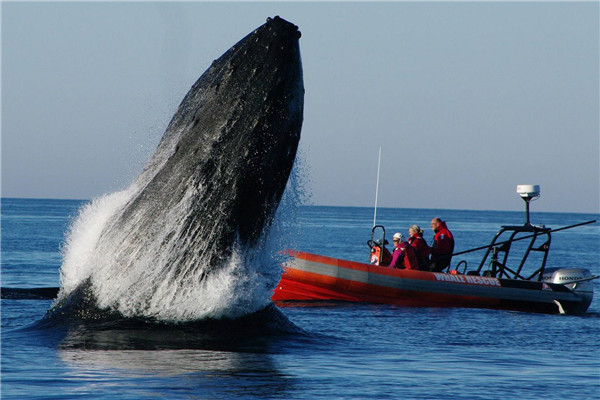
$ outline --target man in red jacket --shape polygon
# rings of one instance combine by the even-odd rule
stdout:
[[[430,249],[431,251],[431,270],[435,272],[441,271],[450,265],[451,255],[454,250],[454,239],[452,234],[448,229],[446,223],[439,218],[432,218],[431,227],[435,234],[433,243]]]

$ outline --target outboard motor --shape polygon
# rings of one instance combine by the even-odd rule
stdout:
[[[571,313],[585,312],[591,303],[593,298],[593,280],[599,277],[593,276],[589,269],[581,268],[547,268],[544,272],[542,280],[546,283],[560,284],[563,285],[575,293],[582,298],[582,302],[575,306],[571,306],[567,312]],[[565,305],[561,305],[563,308]]]

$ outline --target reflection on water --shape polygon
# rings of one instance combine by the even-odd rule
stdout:
[[[60,349],[59,354],[60,358],[72,368],[78,370],[92,370],[121,369],[132,374],[166,376],[197,373],[212,374],[223,372],[230,373],[242,373],[252,371],[272,374],[275,370],[271,355],[264,353],[246,353],[210,350],[156,350],[152,351],[144,350],[94,350]]]
[[[295,378],[280,372],[271,355],[264,353],[247,353],[206,350],[158,350],[152,351],[130,350],[88,350],[64,349],[59,351],[59,356],[75,376],[86,376],[109,373],[113,376],[117,375],[126,383],[136,382],[136,385],[146,385],[147,392],[156,395],[167,388],[158,385],[175,386],[188,397],[211,398],[221,398],[243,396],[251,396],[257,398],[289,397],[294,388]]]
[[[145,318],[124,318],[111,314],[102,314],[101,310],[82,310],[86,312],[53,312],[27,329],[41,332],[48,331],[61,331],[65,334],[57,346],[64,349],[103,350],[168,350],[193,349],[235,351],[262,353],[273,352],[279,341],[296,336],[307,336],[306,332],[296,326],[273,304],[262,310],[239,319],[208,319],[182,323],[164,323]]]
[[[294,359],[298,352],[323,346],[323,338],[311,335],[296,327],[274,306],[256,314],[237,320],[208,320],[185,324],[162,324],[130,319],[89,321],[55,318],[47,318],[25,328],[3,333],[3,345],[32,349],[27,353],[21,352],[11,355],[5,360],[15,367],[9,375],[8,382],[14,389],[22,376],[48,374],[47,365],[56,370],[58,361],[67,377],[56,383],[65,397],[107,398],[119,391],[136,393],[137,398],[172,397],[175,392],[186,398],[218,399],[246,397],[257,398],[290,398],[296,390],[296,377],[285,372],[285,360]],[[24,364],[24,357],[40,360],[35,369],[17,367]]]

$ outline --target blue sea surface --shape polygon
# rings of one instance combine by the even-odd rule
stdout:
[[[40,320],[52,304],[51,300],[2,299],[1,308],[1,399],[146,399],[150,398],[187,399],[368,399],[600,399],[600,281],[594,283],[596,295],[587,313],[579,316],[538,314],[510,311],[449,308],[407,308],[385,305],[336,303],[283,306],[280,310],[307,335],[276,338],[253,349],[241,349],[234,343],[216,348],[126,349],[66,345],[64,332],[33,329],[30,324]],[[1,210],[1,287],[58,287],[61,249],[66,232],[82,201],[2,199]],[[357,261],[366,261],[374,211],[367,208],[306,206],[298,208],[289,244],[297,249]],[[431,241],[429,222],[434,215],[446,220],[456,239],[456,252],[488,244],[501,225],[523,225],[524,212],[400,209],[379,209],[377,222],[386,226],[388,238],[397,230],[406,234],[409,225],[416,223],[426,229],[426,240]],[[596,223],[553,234],[548,267],[585,267],[600,275],[600,226]],[[556,228],[599,218],[598,214],[548,213],[531,212],[532,223]],[[470,269],[476,268],[483,253],[477,252],[458,257],[467,261]]]

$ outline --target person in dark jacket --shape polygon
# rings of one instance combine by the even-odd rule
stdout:
[[[450,265],[451,255],[454,251],[455,242],[452,234],[447,227],[446,223],[439,218],[432,218],[431,227],[435,234],[433,243],[430,249],[431,251],[431,261],[430,270],[436,272],[441,271]]]
[[[409,234],[408,242],[415,250],[420,270],[429,270],[429,263],[430,249],[426,241],[423,237],[423,230],[417,225],[411,225],[408,230]]]
[[[393,242],[395,248],[392,255],[392,260],[389,267],[400,269],[412,269],[417,270],[419,267],[417,257],[414,248],[407,243],[401,233],[395,233],[393,237]]]

